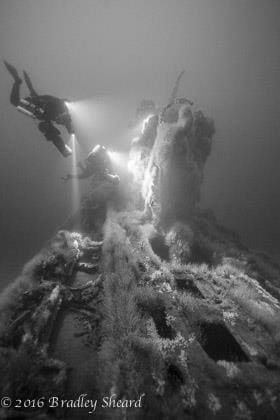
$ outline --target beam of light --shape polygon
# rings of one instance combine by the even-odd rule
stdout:
[[[84,143],[80,141],[79,130],[80,126],[84,125],[83,124],[83,112],[80,108],[79,105],[79,101],[64,101],[65,104],[68,110],[71,117],[72,123],[73,126],[76,134],[78,133],[78,134],[75,138],[76,142],[80,143],[79,144],[81,149],[85,152],[87,151],[87,147]]]
[[[71,101],[67,101],[69,112],[70,112],[77,139],[82,148],[85,147],[85,152],[91,150],[94,144],[101,142],[106,147],[123,145],[128,140],[127,135],[127,116],[131,109],[131,105],[127,98],[123,98],[119,96],[106,94],[107,95],[97,95],[90,98]]]
[[[74,177],[72,180],[72,204],[73,212],[77,211],[79,207],[80,201],[80,196],[79,181],[78,179]],[[77,143],[76,139],[75,134],[72,134],[70,139],[72,151],[72,175],[76,176],[78,171],[77,162]]]
[[[105,138],[109,136],[102,135],[102,129],[108,126],[108,122],[105,117],[106,114],[102,108],[102,104],[93,99],[91,100],[82,100],[67,102],[65,104],[71,116],[72,121],[78,141],[80,145],[84,152],[86,152],[90,149],[92,149],[92,141],[96,142],[96,139]]]
[[[109,156],[112,163],[117,166],[126,166],[126,160],[127,160],[124,154],[122,153],[110,150],[107,150],[107,152]]]

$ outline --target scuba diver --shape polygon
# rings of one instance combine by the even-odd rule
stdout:
[[[80,162],[78,165],[81,171],[80,173],[76,174],[69,174],[61,179],[66,181],[73,178],[82,179],[86,179],[92,176],[96,179],[101,181],[106,180],[116,185],[119,184],[120,179],[118,175],[111,174],[111,165],[110,158],[107,151],[105,147],[100,145],[96,145],[88,155],[83,164]]]
[[[20,87],[23,81],[19,76],[16,68],[4,60],[5,66],[13,78],[14,82],[10,97],[11,104],[16,107],[19,111],[32,118],[39,121],[38,128],[44,135],[47,141],[51,141],[63,156],[66,157],[72,154],[71,148],[65,144],[58,129],[54,124],[55,123],[65,127],[69,134],[74,134],[74,131],[70,114],[67,108],[65,99],[61,99],[50,95],[40,95],[35,91],[28,75],[25,71],[23,72],[25,81],[31,95],[24,98],[20,98]]]

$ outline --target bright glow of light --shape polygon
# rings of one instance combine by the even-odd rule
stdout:
[[[135,182],[142,183],[144,179],[145,184],[150,183],[147,179],[145,183],[144,175],[145,169],[142,160],[141,155],[141,151],[132,149],[131,153],[130,151],[129,159],[127,163],[127,170],[134,175],[133,176]],[[141,121],[141,134],[142,136],[144,134],[146,127],[150,120],[154,115],[155,114],[151,114]],[[131,142],[132,146],[136,144],[141,138],[141,136],[139,137],[134,137]]]
[[[134,180],[137,180],[139,176],[139,172],[137,164],[137,161],[132,159],[130,159],[127,164],[127,168],[129,172],[133,174],[134,178]]]
[[[132,145],[138,142],[140,137],[138,136],[134,137],[131,141],[131,145]]]
[[[126,162],[127,159],[126,159],[125,155],[119,152],[107,150],[107,152],[109,156],[112,163],[117,166],[125,166]]]
[[[141,134],[144,134],[144,132],[149,121],[154,115],[155,114],[151,114],[147,116],[142,122]]]
[[[77,137],[78,143],[85,153],[92,148],[93,139],[115,139],[123,139],[127,132],[127,113],[131,106],[130,102],[127,110],[127,100],[122,104],[119,96],[104,95],[106,96],[96,96],[86,99],[68,100],[66,105],[68,108],[71,115],[72,121]]]
[[[79,182],[77,178],[73,178],[72,181],[72,203],[73,211],[75,211],[78,209],[80,202],[80,197]],[[72,153],[72,173],[75,177],[77,174],[77,142],[75,136],[75,134],[72,134],[70,139],[71,143]]]
[[[69,112],[72,112],[74,109],[74,102],[68,102],[66,101],[64,102]]]
[[[127,163],[127,169],[132,175],[133,173],[133,178],[134,182],[141,183],[142,183],[144,175],[144,167],[142,163],[141,165],[141,157],[140,159],[141,152],[133,150],[130,153],[128,162]]]
[[[142,190],[141,188],[142,195],[145,200],[149,200],[149,198],[151,198],[153,191],[153,187],[155,172],[154,167],[152,171],[151,168],[148,167],[145,172],[144,176],[144,180],[142,186]]]

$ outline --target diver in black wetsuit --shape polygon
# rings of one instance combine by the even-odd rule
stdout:
[[[31,95],[23,99],[20,98],[20,88],[22,81],[15,67],[5,61],[4,62],[5,66],[14,79],[14,83],[12,89],[10,97],[10,101],[12,105],[25,114],[39,121],[38,128],[44,135],[47,140],[53,142],[53,143],[64,157],[66,157],[72,154],[70,147],[64,143],[60,132],[54,123],[64,126],[69,134],[74,134],[74,131],[70,114],[66,105],[66,100],[49,95],[38,95],[34,89],[30,79],[27,73],[23,72],[25,81]]]
[[[78,165],[81,171],[81,172],[75,175],[73,174],[69,174],[61,179],[66,181],[73,178],[84,179],[91,177],[94,177],[94,179],[98,179],[101,181],[106,180],[114,184],[119,184],[120,179],[118,175],[111,174],[111,165],[110,158],[106,149],[104,146],[97,145],[88,155],[84,162],[84,164],[80,163]]]

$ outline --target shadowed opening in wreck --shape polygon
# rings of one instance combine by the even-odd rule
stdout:
[[[175,332],[171,326],[167,324],[166,319],[166,314],[164,308],[154,308],[154,309],[150,314],[152,317],[155,323],[159,336],[163,338],[174,339],[176,335]]]
[[[138,302],[138,306],[142,313],[145,313],[149,315],[153,320],[156,327],[157,332],[160,337],[170,339],[174,339],[176,335],[176,333],[173,328],[169,325],[167,324],[166,317],[165,306],[158,301],[153,302],[153,306],[150,301],[150,303],[145,302],[141,301],[143,302]]]
[[[199,341],[202,347],[209,357],[216,361],[220,360],[224,360],[234,362],[248,362],[249,359],[236,340],[227,328],[223,324],[219,323],[211,323],[205,322],[199,324],[201,335]]]
[[[159,256],[162,260],[169,261],[169,248],[166,244],[163,236],[159,235],[156,235],[150,239],[150,244],[154,253]]]
[[[167,369],[167,379],[170,384],[173,388],[177,388],[181,386],[181,385],[185,383],[183,374],[181,371],[176,365],[172,364],[170,364]]]
[[[193,280],[189,279],[185,277],[175,277],[175,281],[177,289],[183,292],[185,291],[185,292],[189,293],[198,298],[203,299],[204,299],[204,296],[203,295],[194,283]]]
[[[155,324],[158,333],[160,337],[170,339],[174,339],[176,335],[175,332],[170,325],[167,324],[166,320],[166,316],[164,308],[154,308],[153,310],[149,311],[149,314],[152,318]]]

